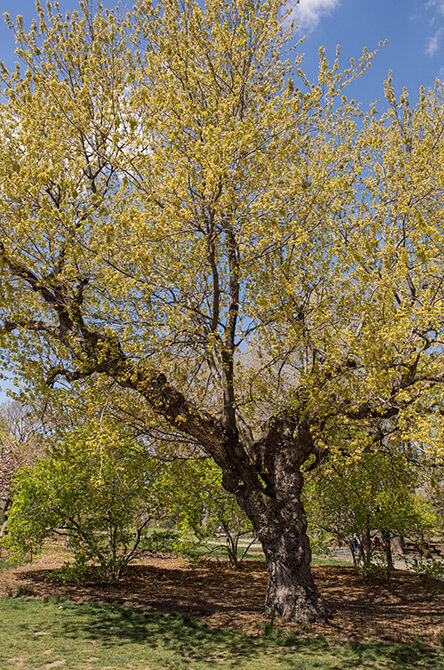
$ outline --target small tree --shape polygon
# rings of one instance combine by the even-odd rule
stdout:
[[[329,534],[349,546],[355,566],[360,561],[365,568],[370,567],[375,550],[385,548],[387,567],[392,568],[390,539],[393,534],[410,535],[428,534],[438,526],[438,519],[431,506],[414,492],[421,481],[421,475],[417,467],[410,464],[403,454],[369,453],[345,460],[331,461],[318,468],[314,477],[308,478],[305,497],[310,528]],[[382,542],[376,545],[373,540],[377,533]],[[353,538],[357,538],[357,547]]]
[[[15,496],[7,526],[9,532],[5,543],[11,552],[19,555],[38,551],[47,537],[54,533],[68,537],[74,553],[75,565],[83,566],[90,562],[98,562],[103,575],[110,580],[118,578],[124,569],[142,553],[141,542],[155,507],[150,487],[159,467],[158,463],[149,459],[137,444],[121,431],[119,426],[108,423],[100,426],[87,425],[64,436],[48,456],[39,459],[33,467],[24,467],[15,475]]]
[[[205,541],[220,534],[225,535],[227,555],[232,566],[238,568],[240,563],[245,557],[251,543],[239,554],[239,540],[243,537],[254,535],[252,524],[238,505],[234,496],[226,492],[222,486],[220,470],[211,459],[200,459],[198,460],[176,460],[167,466],[157,483],[156,490],[166,515],[173,519],[180,529],[186,533],[189,529],[199,540]]]

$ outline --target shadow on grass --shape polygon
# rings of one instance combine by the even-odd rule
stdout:
[[[362,643],[355,641],[351,641],[345,644],[356,656],[359,661],[364,661],[368,664],[371,660],[379,663],[378,668],[383,661],[391,663],[386,667],[393,667],[397,669],[406,668],[431,668],[442,669],[443,656],[438,649],[427,647],[416,641],[408,645],[396,643],[386,644],[374,642]]]
[[[155,612],[147,612],[121,607],[113,607],[98,603],[88,603],[80,606],[66,603],[62,606],[66,610],[81,608],[81,618],[66,617],[63,621],[63,637],[76,639],[88,637],[104,643],[107,647],[123,645],[129,643],[147,645],[171,650],[179,657],[198,660],[210,657],[216,652],[224,652],[232,658],[245,658],[268,646],[268,640],[246,635],[235,631],[217,629],[195,619],[177,614],[163,614]]]
[[[94,640],[110,648],[127,644],[144,645],[171,652],[187,666],[191,661],[207,661],[217,657],[229,658],[231,663],[238,667],[254,656],[272,654],[273,659],[280,662],[282,667],[318,667],[353,668],[362,663],[369,668],[373,662],[379,667],[408,668],[441,668],[439,650],[418,644],[385,644],[377,642],[364,643],[353,641],[343,643],[336,640],[319,637],[303,637],[282,631],[278,628],[268,628],[268,635],[259,637],[227,629],[217,629],[197,620],[176,614],[164,614],[94,603],[81,605],[63,602],[64,616],[60,616],[57,622],[57,633],[67,639],[79,640],[79,638]],[[327,657],[333,664],[319,665],[316,661]],[[294,665],[295,661],[304,665]]]

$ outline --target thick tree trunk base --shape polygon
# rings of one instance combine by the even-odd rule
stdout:
[[[271,619],[279,617],[285,621],[291,621],[297,623],[308,623],[327,620],[328,616],[326,607],[315,586],[310,571],[303,568],[295,571],[288,568],[282,563],[277,561],[268,561],[269,582],[266,595],[265,610],[265,616]]]
[[[250,519],[264,550],[269,579],[265,604],[265,615],[271,619],[279,617],[286,621],[301,623],[308,623],[327,619],[328,615],[326,607],[317,590],[310,571],[311,553],[304,508],[300,497],[303,485],[303,476],[295,457],[299,451],[295,446],[294,427],[289,434],[288,444],[283,440],[273,446],[272,457],[264,458],[262,478],[267,487],[260,490],[255,486],[240,486],[235,492],[239,503]]]

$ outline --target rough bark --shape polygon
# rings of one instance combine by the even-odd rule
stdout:
[[[309,622],[326,616],[325,608],[314,583],[310,568],[311,558],[311,552],[309,540],[306,534],[306,522],[304,510],[299,500],[290,499],[284,504],[280,504],[277,509],[271,512],[272,519],[270,524],[263,528],[259,534],[265,554],[269,578],[265,604],[265,614],[272,619],[277,615],[284,619],[299,622]]]
[[[7,520],[7,512],[11,504],[11,500],[0,500],[0,539],[6,534]]]
[[[304,461],[309,450],[309,444],[299,430],[299,438],[293,438],[294,427],[286,434],[292,439],[282,440],[278,446],[274,430],[258,447],[262,450],[263,460],[261,478],[263,484],[250,486],[245,482],[235,490],[238,501],[252,522],[255,530],[264,550],[269,578],[265,602],[265,614],[272,619],[277,616],[287,620],[304,623],[326,618],[326,608],[317,590],[310,569],[311,551],[308,537],[306,533],[307,526],[305,512],[300,497],[303,485],[303,477],[299,465]],[[286,433],[282,425],[279,428],[279,434]],[[273,450],[269,449],[271,441],[275,441]]]
[[[249,495],[245,490],[239,502],[250,518],[264,550],[269,578],[265,602],[265,614],[272,619],[277,616],[284,619],[304,623],[326,618],[326,610],[315,585],[310,569],[311,555],[309,540],[306,533],[306,517],[299,495],[295,495],[294,491],[287,496],[283,493],[278,499],[269,498],[264,493],[261,501],[256,491]],[[300,479],[302,486],[302,475]]]

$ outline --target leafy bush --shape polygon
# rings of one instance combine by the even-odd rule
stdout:
[[[141,547],[144,551],[156,553],[170,553],[175,551],[180,535],[178,531],[170,529],[155,529],[155,530],[145,535],[141,543]]]
[[[411,571],[420,576],[424,576],[428,578],[440,578],[444,577],[444,561],[428,556],[421,556],[410,559],[405,557],[405,561]]]
[[[248,551],[239,547],[239,540],[243,537],[250,537],[254,535],[252,524],[237,503],[234,495],[227,493],[222,486],[220,471],[212,459],[176,460],[167,466],[155,483],[158,497],[162,500],[163,512],[167,521],[175,523],[181,537],[174,550],[178,553],[194,560],[202,557],[203,547],[208,554],[207,539],[222,536],[226,543],[220,547],[226,551],[232,567],[237,567]]]
[[[97,563],[104,577],[110,580],[118,578],[124,569],[145,550],[141,543],[156,505],[150,487],[160,465],[146,456],[137,444],[127,436],[117,424],[108,422],[102,425],[89,424],[64,436],[49,455],[38,460],[33,467],[25,467],[16,474],[14,485],[14,500],[7,526],[8,535],[3,542],[14,556],[39,551],[45,538],[54,533],[68,536],[74,557],[73,567],[80,574],[88,564]]]

